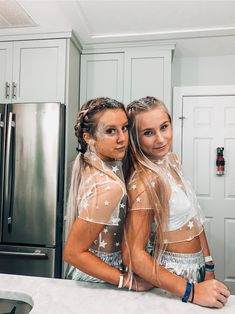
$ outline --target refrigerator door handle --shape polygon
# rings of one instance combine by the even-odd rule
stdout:
[[[0,128],[3,128],[4,126],[4,121],[2,121],[2,114],[0,112]]]
[[[12,223],[11,203],[12,195],[12,187],[11,183],[12,179],[12,171],[11,167],[10,162],[12,156],[11,155],[12,128],[15,127],[15,123],[13,120],[13,115],[11,111],[9,114],[8,122],[8,126],[6,143],[6,147],[5,176],[5,183],[4,202],[5,206],[8,217],[7,222],[9,227]]]
[[[2,163],[2,156],[1,154],[3,154],[2,143],[2,134],[4,126],[4,121],[2,121],[2,116],[5,117],[0,113],[0,160]]]
[[[27,252],[10,251],[0,251],[0,256],[2,255],[6,256],[5,255],[11,256],[22,257],[27,257],[44,258],[48,258],[48,255],[45,253],[43,253],[39,250],[35,250],[35,251],[31,253]]]

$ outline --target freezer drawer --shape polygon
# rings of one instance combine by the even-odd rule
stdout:
[[[60,277],[60,260],[58,260],[58,256],[56,259],[56,248],[23,247],[0,245],[0,273],[36,276],[45,277]]]

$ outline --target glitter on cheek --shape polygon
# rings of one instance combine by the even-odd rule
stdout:
[[[101,139],[105,139],[106,135],[104,132],[105,126],[107,126],[103,123],[99,123],[97,127],[97,137],[98,135]]]

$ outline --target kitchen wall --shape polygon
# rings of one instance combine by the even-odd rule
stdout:
[[[235,85],[235,55],[227,55],[223,56],[217,56],[195,57],[174,58],[172,66],[172,86],[195,86],[218,85]]]

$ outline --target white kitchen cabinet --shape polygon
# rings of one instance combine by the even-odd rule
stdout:
[[[79,108],[79,87],[80,65],[80,46],[71,32],[65,33],[56,33],[57,38],[47,38],[52,34],[45,34],[43,38],[29,38],[23,35],[13,39],[7,38],[0,39],[0,103],[51,102],[60,102],[64,104],[66,108],[65,123],[65,165],[64,172],[65,176],[64,189],[64,195],[67,195],[68,184],[71,169],[71,165],[77,154],[76,150],[77,144],[77,140],[74,134],[74,126],[76,122],[76,118]],[[64,196],[64,204],[68,200]]]
[[[136,99],[147,96],[154,96],[159,99],[164,101],[170,110],[171,106],[171,74],[172,48],[171,46],[166,49],[160,49],[157,47],[132,47],[120,49],[117,53],[112,52],[108,53],[97,52],[84,54],[81,57],[81,86],[80,103],[82,104],[89,99],[101,96],[105,96],[114,98],[127,104]]]
[[[124,69],[124,53],[102,53],[100,54],[87,54],[81,56],[81,77],[80,96],[80,100],[81,104],[90,99],[104,96],[116,99],[123,101],[123,91]]]
[[[0,42],[0,103],[4,103],[9,100],[10,92],[10,83],[12,80],[12,43],[10,42]]]
[[[66,65],[66,39],[52,39],[48,40],[31,40],[8,42],[0,42],[0,91],[0,101],[3,102],[54,102],[58,101],[64,103],[65,99],[65,87]]]
[[[152,49],[128,49],[125,54],[125,63],[124,98],[124,102],[127,104],[136,99],[147,96],[153,96],[159,99],[164,101],[167,106],[170,106],[171,102],[171,51],[159,51]]]

